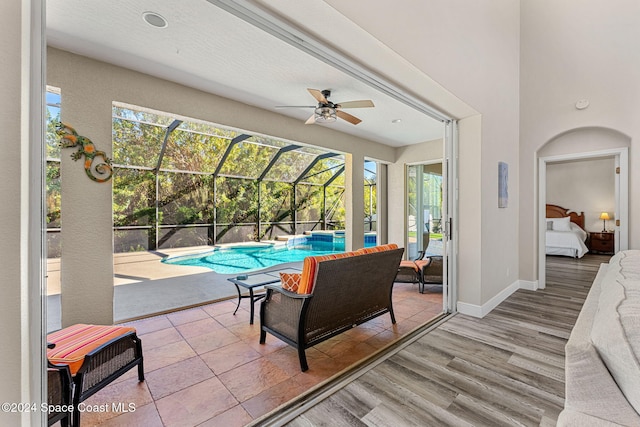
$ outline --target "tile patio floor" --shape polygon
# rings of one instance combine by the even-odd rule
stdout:
[[[259,345],[259,321],[249,326],[248,300],[244,300],[236,315],[232,315],[237,300],[230,300],[127,323],[136,328],[143,342],[145,381],[139,384],[135,368],[86,401],[86,405],[100,405],[116,403],[135,404],[135,412],[84,412],[80,420],[83,426],[217,426],[232,427],[245,425],[322,382],[355,362],[394,341],[442,312],[442,295],[437,285],[434,293],[418,294],[416,284],[396,283],[393,292],[394,308],[397,324],[391,324],[389,315],[383,315],[307,350],[309,369],[305,374],[300,371],[297,353],[294,349],[269,334],[265,345]]]

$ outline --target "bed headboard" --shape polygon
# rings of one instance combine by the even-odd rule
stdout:
[[[546,218],[560,218],[570,216],[570,221],[580,226],[584,231],[584,212],[577,213],[556,205],[546,204]]]

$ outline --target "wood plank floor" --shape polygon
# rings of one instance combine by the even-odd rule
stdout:
[[[547,287],[537,291],[518,290],[482,320],[458,314],[364,374],[287,424],[291,426],[520,426],[554,426],[564,403],[564,347],[600,264],[608,262],[609,256],[588,255],[578,260],[562,257],[547,257]]]

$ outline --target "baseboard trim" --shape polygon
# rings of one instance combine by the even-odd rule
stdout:
[[[517,280],[495,296],[486,303],[482,305],[478,305],[461,302],[457,302],[457,313],[468,315],[474,317],[483,318],[513,293],[519,289],[522,289],[534,291],[538,289],[538,281],[533,281]]]
[[[518,288],[528,290],[535,291],[539,289],[539,285],[537,280],[533,281],[520,280],[518,281],[519,285]]]

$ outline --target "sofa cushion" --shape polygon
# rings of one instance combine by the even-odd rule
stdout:
[[[421,270],[430,265],[432,261],[432,258],[428,258],[424,259],[416,260],[415,263],[418,267]]]
[[[417,272],[419,271],[419,268],[414,261],[410,260],[402,260],[400,263],[399,267],[402,268],[410,268]]]
[[[288,273],[280,272],[281,285],[283,289],[292,292],[298,292],[299,285],[301,280],[301,273]]]
[[[303,262],[303,270],[302,270],[300,283],[298,289],[298,294],[308,294],[312,293],[317,269],[317,264],[320,262],[360,255],[387,250],[397,249],[398,248],[396,244],[389,244],[367,248],[363,248],[356,251],[320,256],[306,257]]]
[[[371,253],[380,252],[387,250],[397,249],[398,248],[397,244],[390,244],[382,245],[370,247],[358,249],[356,252],[363,254]]]
[[[618,264],[620,269],[619,273],[624,279],[631,280],[640,280],[640,249],[635,251],[625,251],[624,256],[620,256],[618,260]]]
[[[302,270],[300,283],[298,289],[298,294],[308,294],[312,293],[318,263],[321,262],[330,260],[343,258],[360,255],[360,254],[354,251],[355,252],[348,252],[329,255],[306,257],[303,262],[303,270]]]
[[[76,324],[47,335],[47,342],[55,344],[55,347],[47,350],[47,358],[54,364],[65,364],[69,366],[72,375],[75,375],[83,364],[85,356],[102,345],[114,339],[130,333],[135,333],[136,329],[131,327]]]
[[[637,385],[640,377],[640,280],[636,274],[636,267],[640,262],[640,251],[631,251],[618,254],[613,258],[603,284],[599,302],[591,333],[591,339],[598,352],[624,395],[636,412],[640,413],[640,389]]]

